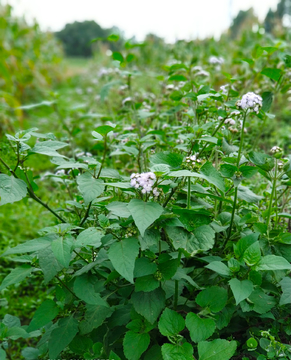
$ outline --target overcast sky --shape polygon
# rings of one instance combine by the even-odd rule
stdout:
[[[103,27],[108,28],[117,25],[124,33],[129,38],[135,35],[138,40],[142,40],[147,33],[154,33],[170,41],[183,38],[187,39],[199,37],[214,36],[218,37],[230,24],[230,19],[236,15],[240,9],[245,10],[253,6],[256,13],[262,21],[270,8],[275,9],[279,0],[172,0],[59,0],[2,0],[2,3],[9,3],[14,6],[16,15],[24,15],[28,21],[35,18],[43,30],[49,29],[55,31],[62,29],[66,23],[77,21],[94,20]]]

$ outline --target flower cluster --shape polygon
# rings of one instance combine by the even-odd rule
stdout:
[[[224,59],[221,57],[211,56],[209,59],[209,63],[211,64],[220,65],[224,63]]]
[[[260,109],[262,106],[262,98],[258,95],[252,92],[248,92],[247,94],[243,95],[242,99],[238,101],[237,102],[236,104],[238,108],[240,108],[244,110],[250,110],[255,112],[258,114]]]
[[[225,124],[234,125],[236,124],[235,120],[231,118],[227,118],[224,122]]]
[[[203,162],[199,159],[197,159],[197,155],[190,155],[192,156],[187,156],[185,160],[186,164],[185,163],[186,167],[186,168],[191,169],[191,170],[198,166],[198,165],[202,163]]]
[[[133,173],[130,178],[131,178],[131,186],[132,186],[136,189],[141,189],[141,192],[144,194],[152,192],[154,196],[159,196],[159,192],[157,188],[153,188],[153,186],[156,180],[156,175],[152,172],[148,172],[146,173],[140,173],[142,174],[137,173]]]

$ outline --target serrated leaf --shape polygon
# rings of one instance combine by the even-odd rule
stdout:
[[[65,156],[60,154],[55,150],[58,150],[67,146],[68,146],[68,144],[63,142],[58,141],[54,141],[48,140],[50,141],[45,141],[37,143],[36,144],[31,150],[32,153],[35,153],[49,156],[56,157],[63,157]]]
[[[246,263],[248,266],[252,266],[256,264],[261,258],[261,251],[259,242],[257,241],[248,247],[244,252],[243,259]]]
[[[147,321],[148,321],[152,324],[154,323],[161,312],[165,306],[165,293],[160,287],[151,292],[134,292],[131,298],[133,305],[137,313],[145,317]]]
[[[237,195],[240,200],[243,200],[250,203],[257,202],[263,199],[263,197],[261,196],[259,196],[254,193],[248,188],[244,186],[240,185],[239,184]]]
[[[49,299],[46,299],[40,306],[36,311],[27,329],[26,328],[27,332],[31,332],[36,330],[39,329],[47,324],[51,321],[58,315],[59,311],[57,304],[53,301]]]
[[[33,269],[30,265],[26,264],[23,265],[14,269],[6,276],[2,282],[0,287],[0,291],[11,285],[19,283],[23,280],[28,276],[29,276],[31,272]]]
[[[193,360],[193,347],[188,343],[186,342],[181,345],[177,345],[167,344],[162,345],[162,352],[163,360]]]
[[[88,274],[84,274],[75,278],[73,290],[77,297],[84,301],[88,304],[91,305],[95,305],[108,306],[108,304],[102,299],[100,295],[97,291],[95,286],[96,284],[96,277],[92,277],[92,276]]]
[[[23,180],[15,178],[14,176],[9,176],[5,174],[0,174],[0,206],[9,203],[13,203],[20,200],[26,196],[27,192],[27,186],[25,182]]]
[[[214,332],[216,327],[214,320],[210,319],[204,319],[200,318],[197,314],[191,312],[187,314],[186,319],[186,326],[190,332],[190,336],[192,341],[197,343],[201,341],[203,341],[210,337]]]
[[[78,332],[78,321],[72,317],[60,319],[58,323],[58,327],[53,330],[50,337],[48,344],[49,352],[49,357],[53,359],[58,357],[58,356],[65,347],[68,346]]]
[[[214,312],[218,312],[222,310],[225,306],[227,302],[228,297],[227,292],[227,290],[221,287],[217,286],[207,287],[205,290],[203,290],[197,295],[196,300],[197,304],[201,306],[202,307],[209,307],[210,311]]]
[[[128,360],[139,360],[141,356],[147,349],[150,343],[150,338],[149,334],[145,333],[141,333],[139,334],[132,331],[128,331],[125,335],[123,342],[123,346],[124,352],[125,355]]]
[[[44,248],[48,247],[51,243],[57,236],[54,234],[49,234],[49,235],[35,239],[27,241],[27,242],[20,244],[13,248],[9,249],[2,254],[2,256],[4,256],[12,254],[17,254],[24,253],[33,252],[44,249]]]
[[[278,270],[291,270],[291,264],[284,258],[280,256],[272,255],[265,255],[256,265],[256,270],[266,271],[271,270],[275,271]]]
[[[262,70],[261,73],[262,74],[276,81],[278,81],[283,73],[282,70],[275,68],[266,68]]]
[[[198,343],[198,348],[199,360],[229,360],[234,354],[237,347],[237,345],[236,341],[229,341],[222,339],[217,339],[210,342],[204,341]]]
[[[114,311],[113,308],[107,307],[108,306],[96,305],[87,305],[86,308],[85,318],[80,324],[80,330],[82,335],[89,333],[94,329],[99,327],[99,326],[103,324],[104,320]]]
[[[236,305],[237,305],[242,301],[249,297],[253,290],[253,283],[249,280],[245,280],[241,281],[235,278],[234,278],[230,280],[229,283],[235,299],[236,301]]]
[[[93,227],[90,227],[80,233],[77,238],[73,245],[74,248],[81,248],[81,247],[90,245],[95,247],[93,248],[97,248],[101,246],[101,239],[104,235],[101,231]]]
[[[59,263],[55,257],[55,256],[51,247],[46,247],[48,248],[41,249],[38,253],[39,265],[43,272],[44,276],[44,281],[46,285],[50,280],[52,280],[57,273],[63,269],[63,266]]]
[[[137,239],[132,238],[128,238],[115,243],[111,245],[108,254],[110,260],[116,271],[122,275],[125,279],[132,283],[133,283],[133,274],[136,257],[138,256],[139,250],[139,244]]]
[[[114,201],[107,205],[106,204],[106,208],[114,215],[124,218],[127,218],[132,215],[131,214],[127,206],[129,204],[127,203],[118,201]]]
[[[66,268],[68,269],[71,258],[72,250],[73,238],[70,236],[60,236],[52,242],[51,247],[53,252],[56,259],[60,264]]]
[[[213,184],[220,190],[223,192],[225,192],[225,186],[223,177],[220,174],[213,166],[210,162],[206,162],[200,169],[201,172],[204,176],[206,180]]]
[[[96,179],[88,172],[85,173],[77,177],[77,180],[78,188],[82,195],[86,204],[90,204],[89,203],[94,200],[103,193],[105,188],[103,180],[97,179]]]
[[[231,272],[230,270],[223,262],[219,261],[214,261],[212,262],[206,266],[205,267],[223,276],[231,276]]]
[[[152,202],[145,202],[141,200],[136,199],[132,199],[128,205],[128,208],[133,218],[135,223],[139,230],[141,234],[141,236],[143,236],[145,231],[154,221],[158,219],[163,212],[164,211],[163,207],[156,203]]]
[[[164,152],[160,152],[155,154],[150,157],[150,162],[153,164],[163,164],[168,165],[173,169],[180,167],[183,161],[183,155],[176,153]]]
[[[160,333],[165,336],[174,336],[176,335],[183,330],[185,326],[185,322],[182,316],[175,311],[168,308],[166,308],[161,315],[158,325]]]

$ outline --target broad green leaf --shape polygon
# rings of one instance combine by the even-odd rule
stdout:
[[[257,232],[252,234],[251,234],[244,237],[239,240],[237,244],[234,244],[234,252],[236,256],[239,260],[243,258],[244,253],[247,248],[257,241],[260,234]]]
[[[81,247],[90,245],[95,247],[93,248],[97,248],[101,246],[101,239],[104,235],[101,231],[93,227],[90,227],[80,233],[77,238],[73,245],[74,248],[81,248]]]
[[[58,323],[58,327],[53,330],[50,337],[48,344],[49,352],[49,357],[53,359],[58,357],[58,356],[65,347],[68,346],[78,332],[78,321],[72,316],[68,318],[64,318],[60,319]]]
[[[56,157],[64,157],[64,156],[60,154],[55,150],[58,150],[67,146],[68,146],[68,144],[63,142],[58,141],[54,141],[48,140],[49,141],[44,141],[37,143],[36,144],[31,150],[32,153],[35,153],[49,156]]]
[[[255,167],[251,166],[246,166],[244,165],[240,167],[239,170],[242,173],[243,177],[248,178],[250,178],[255,175],[258,171],[259,170]]]
[[[112,351],[110,351],[109,358],[108,360],[122,360],[117,354]]]
[[[23,253],[34,252],[46,248],[50,245],[53,240],[57,238],[57,234],[50,234],[43,237],[27,241],[27,242],[20,244],[13,248],[9,249],[5,252],[4,252],[2,256],[6,256],[6,255]]]
[[[131,214],[127,206],[128,204],[128,203],[116,201],[114,201],[107,205],[106,206],[107,209],[114,215],[118,216],[122,218],[127,218],[132,215]]]
[[[119,61],[121,63],[125,62],[124,61],[124,59],[121,53],[116,51],[112,53],[112,59],[115,60]]]
[[[131,299],[136,312],[145,317],[147,321],[148,321],[152,324],[154,323],[161,312],[165,306],[165,293],[160,287],[151,292],[133,292]]]
[[[187,81],[187,79],[184,75],[178,74],[174,75],[173,75],[169,77],[169,81]]]
[[[261,71],[261,75],[262,74],[276,81],[278,81],[283,73],[282,70],[275,68],[265,68]]]
[[[225,138],[223,138],[222,143],[222,149],[225,154],[228,155],[232,153],[236,152],[239,150],[239,146],[238,148],[237,146],[228,144],[228,143]]]
[[[188,343],[186,342],[181,345],[177,345],[167,344],[162,345],[162,352],[163,360],[193,360],[193,347]]]
[[[160,286],[160,282],[152,275],[145,275],[147,276],[138,277],[135,281],[135,291],[138,292],[140,291],[149,292],[154,290]]]
[[[160,152],[155,154],[150,157],[150,162],[153,164],[163,164],[168,165],[173,169],[180,167],[183,161],[183,155],[176,153],[172,153],[167,151],[165,152]]]
[[[180,227],[170,226],[166,227],[166,231],[176,250],[180,248],[186,250],[189,254],[194,255],[200,251],[205,251],[211,249],[214,245],[214,241],[215,233],[211,227],[207,225],[204,225],[197,228],[191,233]]]
[[[256,270],[262,270],[260,271],[267,270],[274,270],[272,271],[281,270],[291,270],[291,264],[284,258],[280,256],[272,255],[265,255],[256,265]]]
[[[266,154],[252,151],[249,154],[249,158],[251,162],[263,170],[268,171],[272,170],[274,167],[274,158]]]
[[[267,91],[268,92],[263,92],[262,94],[263,104],[262,109],[264,112],[268,112],[270,110],[273,100],[273,96],[275,95],[271,92]]]
[[[25,339],[29,337],[29,335],[26,331],[26,330],[20,327],[12,327],[7,330],[5,338],[6,337],[12,340],[16,340],[20,338],[24,338]]]
[[[149,261],[151,260],[145,257],[141,257],[136,259],[134,270],[134,277],[142,277],[148,275],[154,274],[156,272],[157,268],[157,267],[156,263]]]
[[[206,162],[200,169],[201,172],[204,176],[207,181],[214,185],[220,190],[223,192],[225,192],[225,186],[223,177],[220,174],[213,166],[210,162]]]
[[[38,253],[39,265],[43,272],[44,276],[44,281],[46,285],[50,280],[52,280],[57,273],[62,270],[63,266],[58,262],[51,247],[47,247],[43,249],[41,249]]]
[[[133,284],[133,274],[135,262],[139,252],[139,244],[137,239],[132,238],[128,238],[120,241],[116,242],[110,246],[108,253],[109,258],[116,271],[121,275],[127,280]]]
[[[237,345],[236,341],[229,341],[222,339],[217,339],[210,342],[204,341],[198,343],[198,348],[199,360],[229,360],[234,354],[236,350],[237,346]]]
[[[3,319],[2,322],[4,324],[9,328],[14,327],[20,327],[21,325],[20,319],[18,317],[10,315],[11,314],[6,314]]]
[[[214,332],[216,327],[215,323],[213,319],[203,319],[201,318],[197,315],[191,312],[187,314],[186,319],[186,326],[190,332],[190,336],[192,341],[197,343],[201,341],[203,341],[210,337]]]
[[[282,306],[282,305],[291,304],[291,278],[287,277],[285,277],[280,281],[279,285],[280,283],[283,292],[282,296],[281,296],[279,305]]]
[[[252,292],[248,299],[250,300],[251,304],[251,310],[252,310],[260,314],[262,314],[266,313],[272,309],[276,304],[277,302],[275,298],[266,294],[265,293],[262,289],[258,288]]]
[[[109,132],[113,131],[116,126],[117,125],[112,126],[108,125],[102,125],[100,126],[95,129],[97,133],[101,134],[102,136],[106,136]]]
[[[21,351],[21,355],[26,359],[24,360],[37,360],[39,357],[39,349],[30,347],[27,347]],[[0,355],[0,359],[2,360],[1,357]]]
[[[161,351],[161,347],[157,344],[155,344],[147,351],[145,355],[144,360],[163,360],[162,354]]]
[[[84,355],[85,352],[90,350],[91,349],[93,345],[93,341],[88,337],[77,335],[76,335],[73,340],[70,344],[69,347],[71,351],[75,354],[75,353],[79,355]]]
[[[0,287],[0,291],[11,285],[19,283],[23,280],[28,276],[29,276],[31,272],[33,269],[30,265],[26,264],[23,265],[19,267],[17,267],[10,272],[11,273],[7,275],[2,282]]]
[[[221,287],[217,286],[213,286],[205,289],[200,292],[196,298],[196,303],[202,307],[209,307],[210,311],[214,312],[218,312],[222,310],[225,306],[227,302],[228,299],[227,290]]]
[[[250,203],[257,202],[263,199],[263,197],[261,196],[259,196],[254,193],[247,187],[240,185],[238,187],[238,191],[237,195],[240,200],[243,200]]]
[[[20,200],[26,196],[27,192],[27,186],[26,184],[23,180],[15,178],[14,176],[9,176],[4,174],[0,174],[0,206],[9,203],[13,203]]]
[[[125,355],[128,360],[139,360],[141,356],[147,349],[150,343],[150,338],[149,334],[145,333],[136,333],[132,331],[128,331],[125,335],[123,342],[123,346],[124,352]]]
[[[0,360],[6,360],[7,358],[6,357],[6,353],[4,349],[0,348]]]
[[[94,200],[103,193],[105,188],[103,180],[97,179],[96,179],[88,172],[85,173],[77,177],[78,188],[82,195],[86,204],[88,204],[92,201]]]
[[[84,301],[88,304],[91,305],[95,305],[108,306],[108,304],[102,299],[100,295],[96,289],[96,277],[94,277],[88,274],[85,274],[75,278],[73,290],[74,290],[74,292],[80,299]]]
[[[26,328],[27,332],[31,332],[35,330],[39,329],[47,324],[51,321],[58,315],[59,311],[57,304],[53,301],[49,299],[46,299],[40,306],[36,311],[27,329]]]
[[[205,267],[209,269],[214,271],[223,276],[231,276],[231,272],[230,270],[223,262],[219,261],[214,261],[212,262],[206,266]]]
[[[132,199],[128,205],[128,208],[133,218],[135,223],[139,230],[141,234],[141,236],[143,236],[146,229],[156,220],[160,217],[164,210],[163,207],[156,203],[152,202],[145,202],[141,200],[136,199]]]
[[[175,311],[168,308],[166,308],[161,315],[158,325],[160,333],[165,336],[172,336],[176,335],[183,330],[185,326],[185,322],[182,316]]]
[[[82,335],[89,333],[94,329],[100,327],[98,326],[102,325],[105,319],[112,314],[113,310],[113,308],[109,308],[108,306],[96,305],[87,305],[86,308],[85,318],[80,324],[80,330]]]
[[[238,168],[236,166],[229,164],[222,164],[220,168],[220,173],[221,171],[222,176],[226,177],[231,178],[233,177],[236,171],[238,171]]]
[[[68,268],[71,259],[72,249],[73,239],[74,238],[69,235],[65,236],[61,236],[56,239],[52,241],[51,247],[56,259],[60,264],[66,268]]]
[[[246,263],[248,266],[252,266],[256,264],[261,258],[261,252],[260,245],[258,241],[257,241],[251,245],[245,250],[243,255],[243,259]]]
[[[229,281],[230,287],[233,293],[234,297],[236,301],[236,305],[237,305],[242,301],[249,297],[250,295],[253,291],[253,283],[249,280],[243,280],[241,281],[235,278],[234,278]]]

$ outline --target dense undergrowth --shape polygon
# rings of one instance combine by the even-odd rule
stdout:
[[[290,287],[291,235],[290,195],[291,177],[290,98],[291,54],[287,34],[280,40],[249,31],[233,42],[224,35],[220,41],[180,42],[170,45],[154,38],[143,44],[126,43],[123,53],[97,54],[83,73],[54,84],[59,70],[57,63],[48,72],[49,82],[35,84],[35,72],[26,68],[30,76],[17,80],[24,70],[18,66],[6,66],[5,92],[1,102],[4,135],[1,141],[0,159],[1,282],[0,359],[93,359],[98,358],[138,360],[239,359],[291,359]],[[42,48],[36,61],[27,46],[20,49],[38,74],[42,73],[43,59],[52,54]],[[29,92],[18,93],[18,83]],[[7,64],[14,56],[7,55]],[[43,36],[38,33],[31,38]]]

